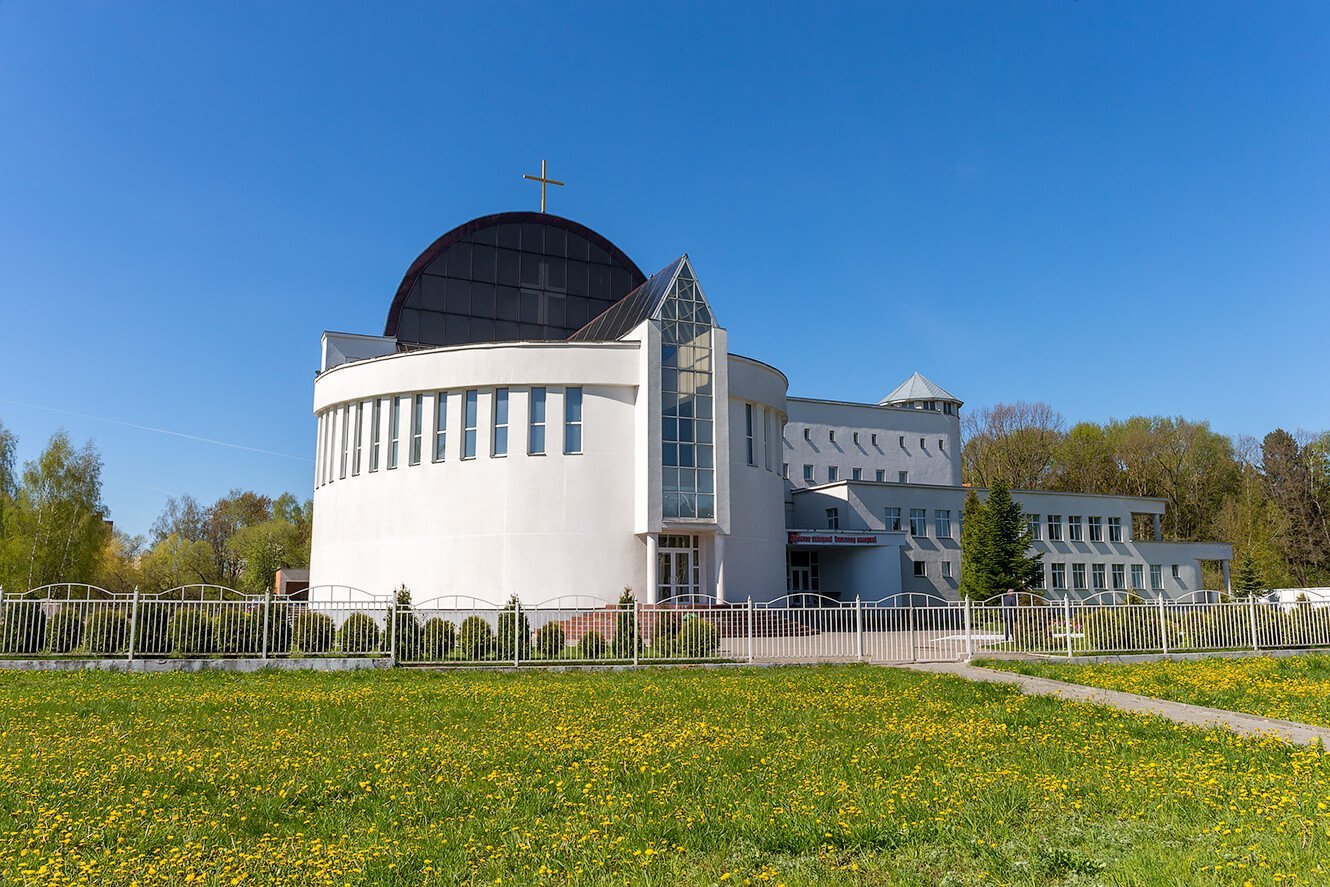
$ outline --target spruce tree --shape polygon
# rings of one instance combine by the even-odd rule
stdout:
[[[983,600],[991,596],[991,566],[992,554],[989,539],[991,535],[987,526],[987,508],[974,491],[970,490],[967,495],[962,515],[961,536],[962,562],[959,589],[961,595],[975,600]]]
[[[1026,591],[1034,586],[1040,574],[1042,553],[1030,553],[1033,540],[1026,515],[1018,503],[1013,500],[1006,484],[999,481],[991,486],[985,508],[985,523],[988,534],[987,545],[991,551],[988,567],[988,577],[992,583],[990,595],[1007,590]]]
[[[1254,559],[1249,555],[1245,555],[1238,564],[1234,585],[1234,589],[1240,597],[1246,597],[1265,591],[1265,584],[1259,568]]]

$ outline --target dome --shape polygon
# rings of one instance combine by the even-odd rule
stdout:
[[[402,343],[433,346],[502,341],[564,340],[645,282],[646,277],[631,259],[607,239],[577,222],[547,213],[509,212],[476,218],[445,233],[420,254],[407,270],[390,308],[384,333]]]

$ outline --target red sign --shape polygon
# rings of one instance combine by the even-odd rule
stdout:
[[[788,545],[797,545],[852,546],[859,545],[879,545],[879,535],[840,531],[789,531],[788,536]]]

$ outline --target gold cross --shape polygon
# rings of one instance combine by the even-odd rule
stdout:
[[[546,213],[546,185],[565,186],[564,182],[551,179],[546,177],[546,160],[541,160],[541,174],[537,176],[529,174],[524,174],[523,179],[541,182],[541,201],[540,212]]]

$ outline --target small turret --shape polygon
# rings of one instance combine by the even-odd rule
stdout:
[[[947,391],[918,372],[916,372],[880,401],[878,405],[938,411],[951,415],[958,414],[963,402]]]

